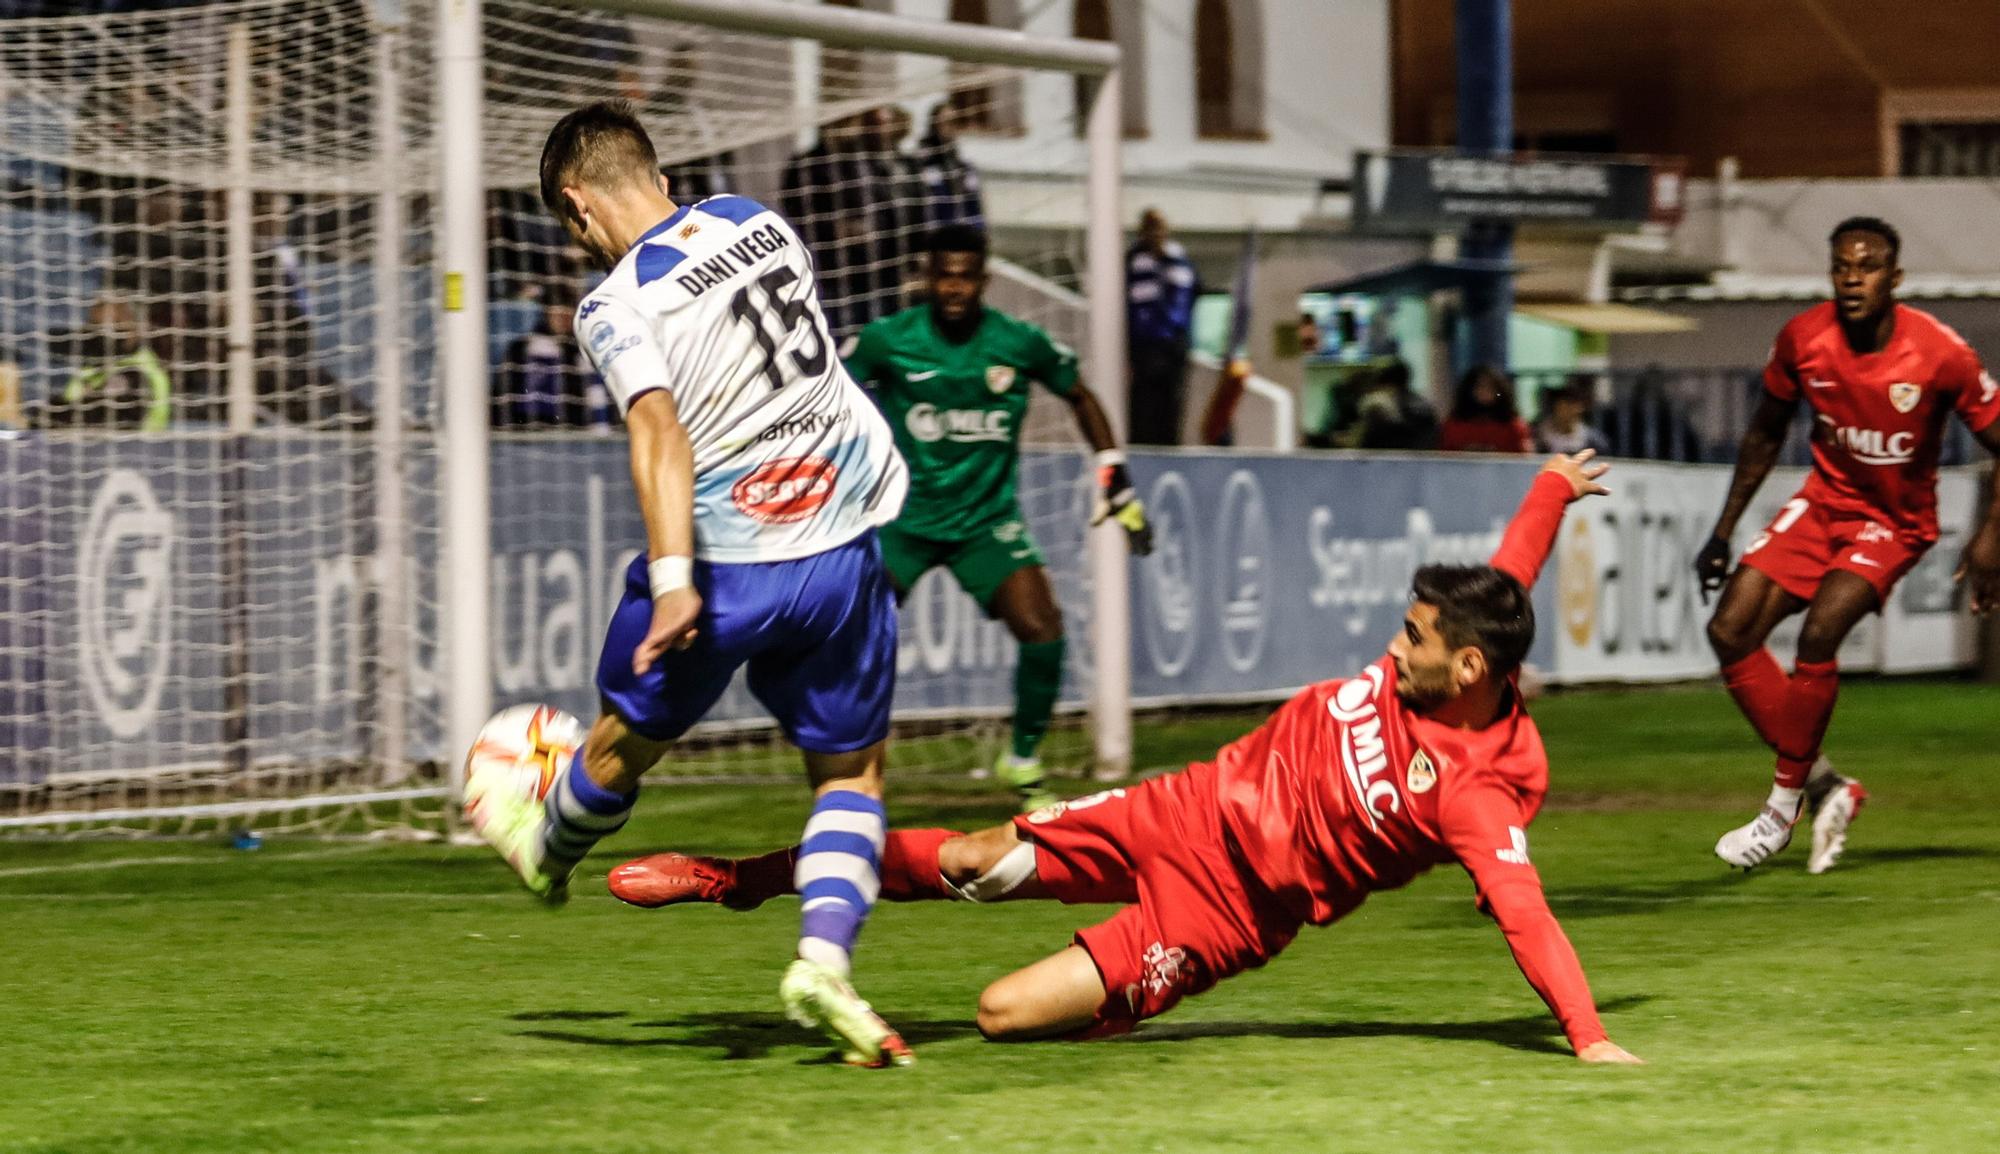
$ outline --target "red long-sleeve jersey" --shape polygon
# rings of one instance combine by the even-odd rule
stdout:
[[[1605,1037],[1576,954],[1547,906],[1524,834],[1547,793],[1548,766],[1542,742],[1516,691],[1493,723],[1477,731],[1447,727],[1415,713],[1398,698],[1396,663],[1386,656],[1355,677],[1319,683],[1298,694],[1255,731],[1221,749],[1215,761],[1219,808],[1252,876],[1302,919],[1324,925],[1349,913],[1374,891],[1400,887],[1437,864],[1456,860],[1473,876],[1479,906],[1499,923],[1517,963],[1578,1050]],[[1526,496],[1491,563],[1530,588],[1551,549],[1571,490],[1566,478],[1543,473]]]

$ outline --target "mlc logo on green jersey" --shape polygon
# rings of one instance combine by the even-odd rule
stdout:
[[[909,409],[905,418],[906,428],[915,439],[925,443],[947,440],[960,443],[981,442],[1006,442],[1011,440],[1010,415],[1005,409],[983,410],[940,409],[928,402],[920,402]]]

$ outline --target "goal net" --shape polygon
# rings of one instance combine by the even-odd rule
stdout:
[[[12,20],[0,45],[0,431],[0,721],[0,828],[191,832],[226,824],[347,834],[437,827],[446,812],[453,761],[445,699],[469,676],[488,688],[494,706],[542,700],[591,717],[598,646],[628,558],[645,546],[616,415],[576,346],[567,312],[597,278],[536,199],[536,167],[545,132],[565,110],[602,97],[633,100],[653,135],[676,200],[739,192],[785,211],[812,247],[837,338],[914,301],[925,234],[940,223],[973,217],[988,225],[996,251],[989,302],[1083,347],[1084,155],[1072,76],[579,7],[487,0],[482,19],[490,453],[490,671],[447,668],[443,474],[455,447],[445,435],[438,331],[454,292],[437,267],[439,205],[452,175],[438,161],[435,13],[426,2],[240,0],[150,14]],[[905,605],[893,762],[898,773],[965,771],[994,759],[1011,709],[1012,640],[937,573]],[[1066,405],[1038,394],[1026,423],[1020,494],[1065,610],[1072,645],[1061,714],[1073,721],[1088,695],[1087,458]],[[654,779],[796,775],[797,761],[739,682]],[[1045,749],[1057,765],[1084,765],[1089,742],[1060,724]]]

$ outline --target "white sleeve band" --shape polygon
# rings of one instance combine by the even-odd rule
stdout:
[[[1099,469],[1127,465],[1126,453],[1118,447],[1097,452],[1094,459],[1095,467]]]
[[[1024,841],[1015,845],[994,866],[974,880],[962,886],[952,885],[960,899],[977,903],[997,901],[1004,897],[1026,881],[1038,875],[1034,845]]]
[[[691,586],[692,558],[685,556],[666,556],[651,561],[648,566],[648,572],[651,595],[656,599],[670,592]]]

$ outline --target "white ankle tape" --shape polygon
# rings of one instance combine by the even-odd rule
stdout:
[[[1017,845],[990,869],[971,882],[954,888],[963,900],[978,902],[995,901],[1008,894],[1035,875],[1035,858],[1033,846],[1024,842]]]

